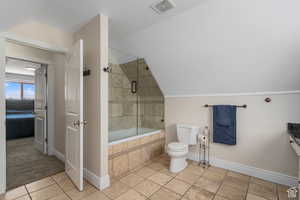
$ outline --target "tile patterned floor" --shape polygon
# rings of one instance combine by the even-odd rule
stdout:
[[[60,173],[33,183],[22,186],[7,192],[5,196],[0,197],[1,200],[147,200],[240,200],[287,200],[286,186],[276,184],[252,177],[226,170],[214,167],[205,170],[194,163],[190,163],[186,169],[177,174],[170,173],[168,170],[169,161],[167,156],[163,155],[157,159],[122,176],[112,180],[112,186],[101,192],[85,181],[84,192],[79,192],[68,178],[65,173]]]

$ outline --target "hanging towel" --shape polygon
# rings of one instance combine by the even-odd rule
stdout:
[[[216,105],[214,106],[213,107],[213,142],[218,143],[220,143],[230,145],[236,145],[236,106],[228,105]]]

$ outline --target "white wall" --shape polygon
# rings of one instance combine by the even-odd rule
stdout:
[[[240,105],[247,104],[247,109],[239,108],[237,112],[237,145],[231,146],[213,143],[211,146],[211,156],[216,158],[241,164],[284,174],[296,177],[298,172],[298,160],[296,155],[289,145],[288,136],[286,132],[286,126],[287,122],[300,122],[300,94],[288,94],[286,95],[268,95],[272,99],[272,103],[267,103],[263,100],[268,96],[226,96],[204,97],[166,98],[165,104],[166,108],[165,114],[166,118],[166,122],[167,142],[177,140],[176,133],[175,124],[182,123],[196,125],[202,127],[209,125],[211,130],[212,118],[211,108],[206,108],[202,106],[205,104],[227,104]]]
[[[227,93],[237,93],[296,90],[300,90],[300,38],[299,34],[300,28],[300,14],[299,10],[300,2],[296,0],[205,0],[196,7],[174,17],[162,21],[132,35],[116,43],[122,44],[124,51],[145,58],[165,95],[173,95]]]

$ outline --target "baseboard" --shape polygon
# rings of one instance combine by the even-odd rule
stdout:
[[[298,186],[298,179],[297,177],[293,177],[288,175],[276,172],[262,169],[242,164],[234,162],[224,160],[216,158],[211,158],[210,161],[211,165],[229,170],[241,173],[262,179],[276,183],[289,186]],[[196,161],[200,161],[197,153],[190,152],[188,156],[188,159]]]
[[[83,170],[84,175],[83,175],[86,180],[93,185],[99,189],[102,190],[110,186],[110,179],[109,175],[108,175],[101,177],[100,177],[96,175],[87,169],[85,167]],[[63,162],[65,162],[65,156],[60,152],[56,150],[53,150],[54,154],[57,158]]]
[[[100,184],[99,189],[102,190],[109,187],[110,185],[110,176],[109,175],[105,175],[107,176],[100,177]]]
[[[55,149],[51,151],[53,152],[53,154],[60,160],[63,162],[65,162],[65,158],[64,154],[63,154]]]
[[[6,187],[3,185],[1,185],[0,188],[0,195],[5,193],[6,191]]]

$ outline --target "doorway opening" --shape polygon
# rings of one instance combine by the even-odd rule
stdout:
[[[54,156],[48,156],[48,100],[47,73],[48,65],[31,61],[18,59],[10,57],[6,57],[5,74],[6,120],[6,158],[7,190],[36,181],[62,171],[64,171],[64,163],[59,160]]]

